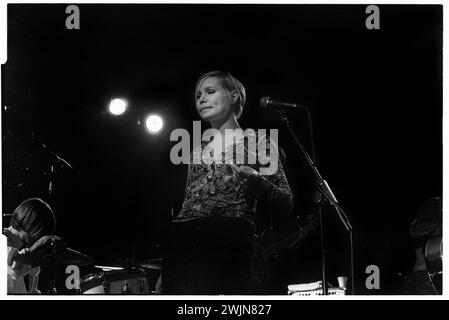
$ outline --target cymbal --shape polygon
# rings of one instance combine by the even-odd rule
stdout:
[[[112,266],[97,265],[93,266],[98,269],[100,269],[104,271],[109,271],[122,270],[126,269],[124,267]]]
[[[93,264],[93,259],[81,253],[69,248],[65,248],[55,253],[47,253],[31,252],[17,255],[14,259],[15,261],[35,267],[39,266],[42,267],[54,267],[68,265],[75,265],[79,267],[88,265]]]
[[[144,268],[157,270],[161,270],[162,268],[162,258],[158,258],[154,259],[149,259],[143,260],[137,263],[138,266]]]

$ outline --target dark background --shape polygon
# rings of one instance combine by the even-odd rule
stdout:
[[[177,127],[192,131],[192,120],[199,120],[193,102],[195,84],[198,77],[209,70],[228,70],[245,84],[248,100],[241,121],[242,127],[279,128],[279,143],[287,154],[286,172],[295,196],[295,207],[290,218],[295,222],[311,212],[312,180],[304,162],[276,113],[261,109],[257,102],[263,96],[307,105],[311,111],[318,168],[349,215],[354,228],[357,291],[366,294],[391,294],[400,292],[399,274],[407,271],[413,258],[407,228],[423,200],[442,194],[442,6],[380,5],[380,31],[365,28],[365,5],[80,5],[81,30],[66,30],[66,5],[8,5],[8,59],[3,68],[2,116],[3,214],[9,214],[26,197],[39,196],[49,201],[55,209],[59,234],[75,249],[94,258],[96,263],[112,263],[132,258],[133,244],[137,260],[159,257],[172,207],[175,213],[181,207],[187,167],[171,165],[168,152],[175,143],[169,141],[170,132]],[[299,283],[308,280],[319,280],[318,239],[315,232],[309,239],[306,252],[290,250],[277,262],[290,271],[283,283]],[[336,283],[335,275],[346,274],[346,238],[343,228],[334,211],[325,209],[331,283]],[[310,153],[311,143],[306,114],[299,111],[287,113],[295,131]],[[70,163],[75,170],[63,166],[57,170],[54,197],[48,197],[49,171],[55,159],[42,147],[42,143]],[[148,112],[158,112],[164,117],[165,127],[160,134],[152,136],[139,124]],[[365,267],[371,264],[379,265],[381,272],[381,290],[368,291],[365,287]],[[129,102],[128,113],[117,118],[107,114],[106,109],[110,98],[124,96]],[[3,218],[4,227],[9,224],[8,216]]]

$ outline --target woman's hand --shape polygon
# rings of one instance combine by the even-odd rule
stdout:
[[[248,184],[256,183],[260,178],[260,175],[258,171],[253,168],[249,166],[243,165],[239,166],[234,164],[231,164],[232,168],[241,182]]]
[[[18,234],[13,233],[10,229],[11,228],[5,228],[3,229],[3,233],[7,238],[7,246],[18,249],[20,249],[23,247],[24,243],[23,241]]]
[[[263,199],[269,195],[273,186],[265,179],[262,176],[258,171],[251,167],[244,165],[241,166],[231,165],[233,170],[238,178],[241,182],[241,183],[245,184],[249,192],[253,194],[257,198]]]

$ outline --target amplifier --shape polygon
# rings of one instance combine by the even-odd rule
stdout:
[[[298,296],[308,296],[323,295],[322,281],[316,281],[316,282],[300,284],[294,284],[288,285],[288,294]],[[336,287],[328,286],[328,295],[345,295],[346,288],[342,287]]]

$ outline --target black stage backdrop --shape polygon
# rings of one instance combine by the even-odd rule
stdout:
[[[57,233],[66,239],[70,247],[92,257],[97,264],[115,264],[130,259],[140,260],[159,257],[172,210],[176,213],[181,206],[187,167],[170,163],[170,132],[176,128],[185,128],[192,132],[192,120],[199,120],[194,107],[194,87],[198,77],[209,70],[227,70],[244,83],[249,99],[240,123],[246,128],[279,128],[279,143],[287,154],[286,172],[295,196],[295,206],[291,216],[276,229],[278,238],[293,231],[284,226],[296,226],[312,209],[313,184],[307,166],[277,114],[258,107],[261,96],[308,105],[312,116],[317,165],[351,219],[354,229],[356,290],[364,294],[393,294],[401,292],[399,273],[407,272],[413,257],[407,229],[422,201],[442,194],[442,6],[380,5],[380,30],[367,30],[364,5],[80,5],[80,30],[66,30],[66,5],[32,5],[10,4],[8,8],[8,57],[3,69],[2,116],[3,214],[9,214],[23,200],[31,196],[39,196],[49,201],[55,209],[58,225]],[[286,251],[272,264],[274,281],[286,293],[286,284],[320,280],[319,238],[315,230],[301,247]],[[336,275],[347,274],[347,243],[344,229],[335,212],[324,209],[330,281],[336,285]],[[301,110],[287,113],[296,133],[311,153],[311,142],[306,114]],[[48,196],[49,175],[54,159],[42,144],[71,164],[74,170],[65,166],[57,170],[53,197]],[[144,130],[143,121],[148,112],[158,112],[166,121],[161,134],[151,135]],[[129,111],[122,117],[112,117],[105,112],[109,99],[124,96],[129,102]],[[367,265],[378,265],[381,272],[381,289],[369,291],[365,286]],[[2,224],[8,226],[7,215]]]

